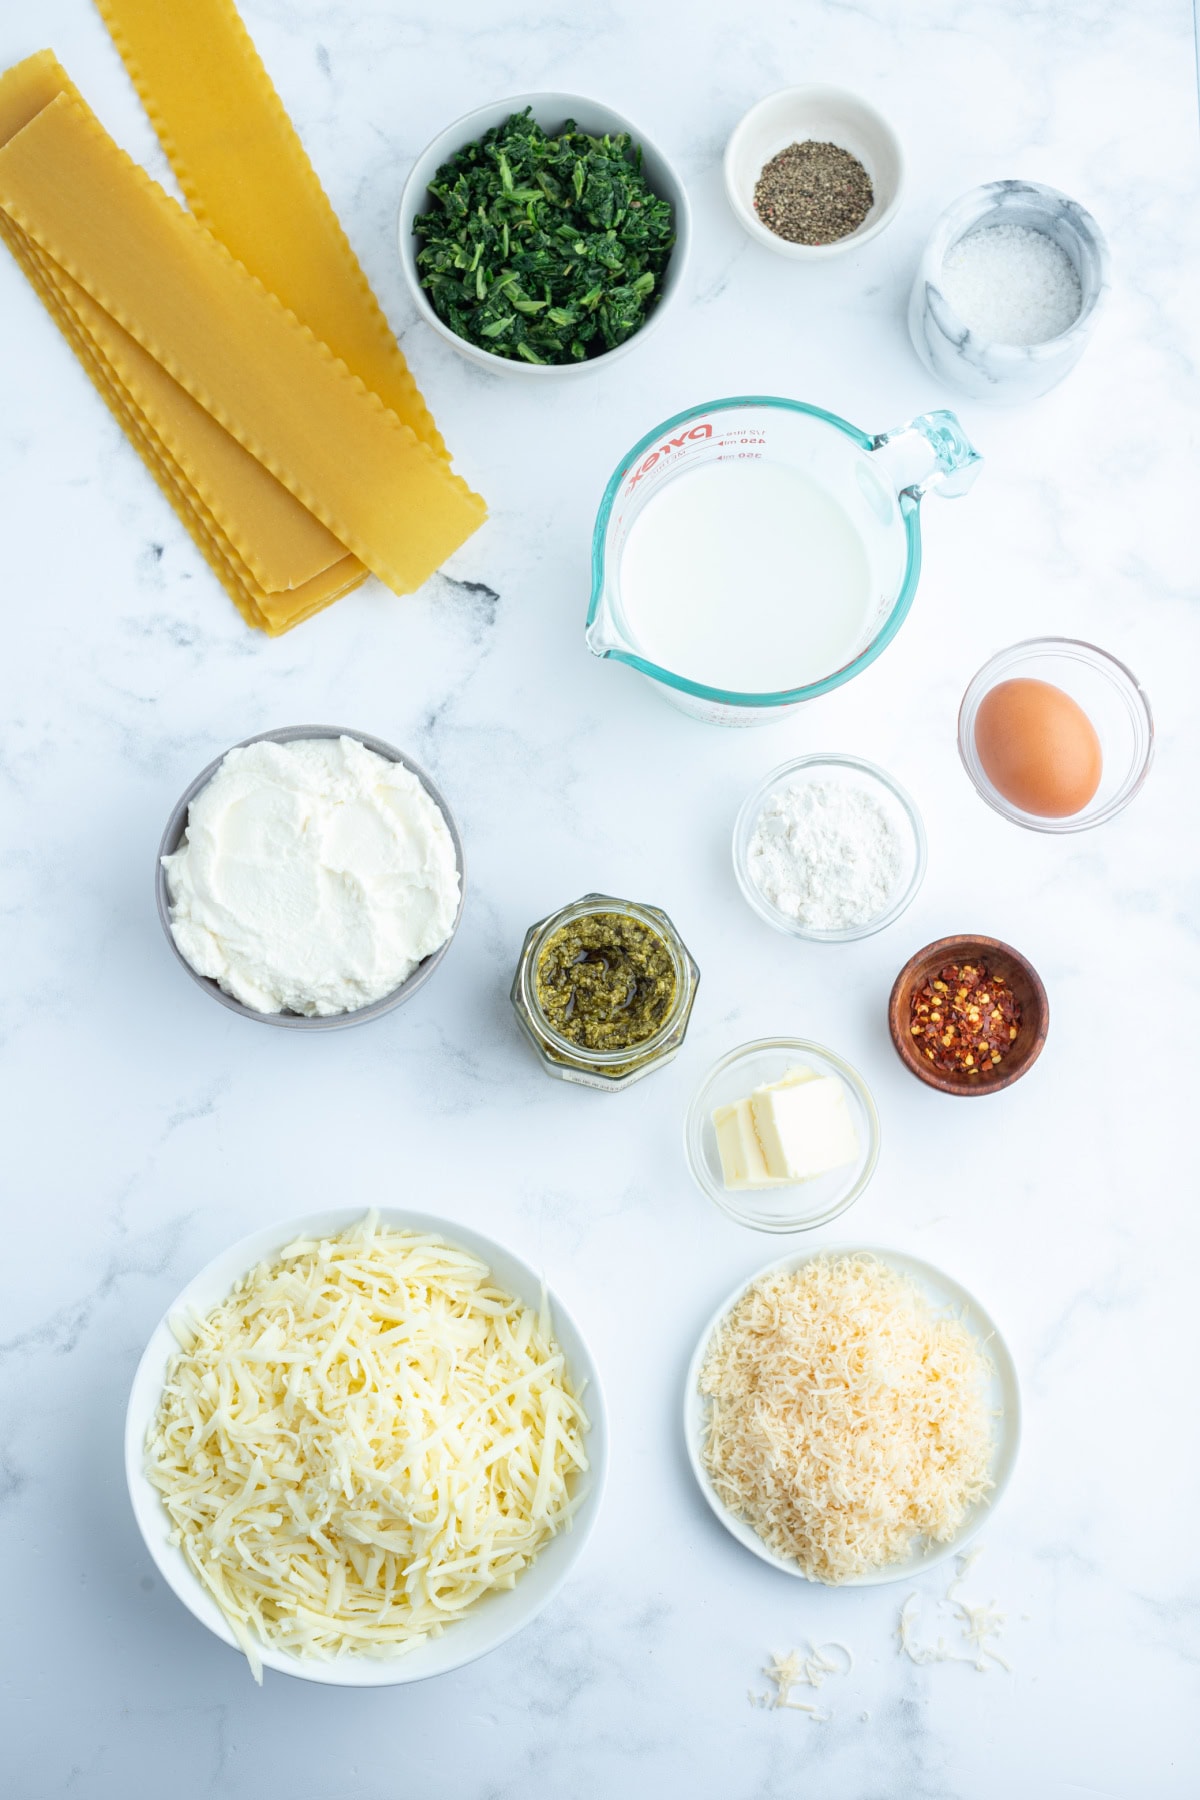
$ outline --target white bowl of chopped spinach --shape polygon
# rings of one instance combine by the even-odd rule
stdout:
[[[550,93],[519,96],[478,108],[442,131],[417,158],[403,192],[399,222],[400,258],[415,302],[424,320],[466,358],[497,371],[537,377],[583,372],[624,353],[658,326],[681,284],[690,236],[690,212],[684,186],[662,152],[621,114],[582,96]]]

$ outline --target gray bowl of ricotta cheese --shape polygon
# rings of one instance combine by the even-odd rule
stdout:
[[[158,915],[173,955],[191,978],[227,1009],[260,1023],[294,1029],[332,1029],[365,1023],[401,1006],[427,982],[447,952],[461,921],[466,881],[464,848],[457,822],[440,788],[417,762],[393,746],[367,733],[320,725],[299,725],[256,734],[217,757],[190,783],[170,815],[159,846],[155,883]],[[231,988],[252,994],[259,978],[256,970],[249,979],[235,965],[213,974],[204,973],[181,949],[177,931],[194,951],[197,943],[187,914],[192,897],[180,871],[179,852],[187,850],[192,805],[225,769],[228,756],[259,744],[283,745],[345,739],[407,772],[420,787],[408,793],[432,824],[425,802],[431,802],[452,846],[457,896],[444,878],[432,903],[440,921],[431,925],[432,935],[441,939],[394,986],[360,1005],[334,1004],[340,995],[319,983],[311,1004],[331,1010],[301,1010],[264,982],[263,1005],[251,1005]],[[439,844],[443,878],[448,868],[448,845]],[[212,961],[212,943],[196,961]],[[351,896],[356,883],[349,877]]]

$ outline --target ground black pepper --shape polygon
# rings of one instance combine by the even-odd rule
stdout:
[[[788,146],[765,164],[754,190],[754,207],[761,220],[775,234],[793,243],[812,245],[830,244],[854,232],[865,220],[874,202],[873,186],[862,164],[851,154],[833,143],[808,140]]]

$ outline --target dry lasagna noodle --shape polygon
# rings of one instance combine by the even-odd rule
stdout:
[[[97,4],[194,216],[254,275],[312,330],[421,439],[444,456],[446,449],[380,308],[232,0],[97,0]]]
[[[397,593],[418,587],[483,519],[483,505],[450,470],[434,427],[394,345],[390,356],[366,306],[362,338],[376,345],[370,371],[408,413],[407,423],[208,230],[167,196],[107,136],[50,53],[44,52],[0,76],[0,232],[117,418],[248,622],[278,634],[358,585],[370,569]],[[344,239],[340,242],[362,290],[347,278],[340,301],[330,300],[321,325],[350,352],[360,347],[350,326],[366,284]],[[340,237],[340,230],[309,168],[311,187]],[[283,284],[284,258],[267,270]]]

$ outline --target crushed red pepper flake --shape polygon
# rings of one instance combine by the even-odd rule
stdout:
[[[995,1075],[1019,1034],[1022,1008],[1006,981],[982,961],[948,964],[913,992],[910,1003],[910,1032],[916,1047],[938,1072],[984,1081]]]

